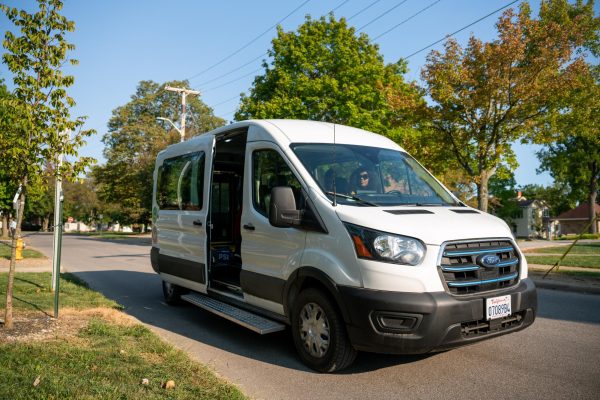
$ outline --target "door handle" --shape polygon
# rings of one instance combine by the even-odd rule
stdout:
[[[249,224],[245,224],[244,223],[243,228],[247,230],[254,231],[255,229],[255,228],[250,222]]]
[[[201,220],[194,220],[193,223],[193,225],[200,226],[204,225],[203,224]]]

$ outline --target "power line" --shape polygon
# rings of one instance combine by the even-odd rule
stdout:
[[[231,74],[234,72],[238,71],[244,67],[251,64],[257,60],[269,54],[265,52],[240,66],[233,69],[212,79],[208,80],[195,86],[198,87],[211,83]],[[329,11],[330,13],[335,11],[350,1],[351,0],[344,0],[338,5],[336,7]],[[239,78],[233,79],[236,81],[245,77],[249,75],[249,73]],[[192,79],[198,76],[204,72],[207,70],[204,71],[197,74],[193,77],[188,79]],[[355,14],[356,15],[361,13],[366,9],[362,9],[359,13]],[[224,83],[222,86],[226,85],[231,82]],[[207,89],[210,90],[217,88],[217,87]],[[305,1],[300,7],[306,3]]]
[[[330,13],[332,13],[336,11],[338,9],[344,5],[351,0],[346,0],[344,1],[330,11]]]
[[[221,105],[224,104],[225,104],[234,100],[239,99],[239,94],[228,99],[221,101],[218,103],[212,105],[212,107],[216,107]]]
[[[370,8],[374,5],[381,1],[382,0],[376,0],[374,1],[359,11],[348,18],[347,17],[347,21],[349,21],[355,17],[359,15],[365,11]]]
[[[241,69],[246,66],[251,64],[257,60],[269,54],[265,52],[240,66],[230,71],[212,79],[199,83],[198,86],[202,86],[216,81],[233,73]]]
[[[312,0],[306,0],[277,22],[262,33],[238,49],[227,56],[198,73],[187,79],[190,80],[207,72],[211,70],[215,67],[221,64],[232,57],[248,47],[270,31],[302,7]]]
[[[364,25],[357,29],[357,32],[361,31],[363,29],[374,22],[378,20],[403,4],[409,0],[404,0],[399,3],[381,14]]]
[[[453,36],[458,33],[459,33],[468,28],[502,10],[520,1],[521,0],[515,0],[510,3],[486,15],[467,25],[452,33],[447,35],[440,39],[421,49],[417,51],[412,53],[403,59],[407,59],[421,52],[430,48],[448,38]]]
[[[258,68],[253,71],[237,78],[231,80],[219,85],[202,90],[202,94],[212,90],[217,89],[235,82],[247,77],[253,74],[255,74],[261,70],[261,67]]]
[[[372,39],[373,41],[378,39],[383,36],[400,26],[407,22],[418,15],[430,8],[441,1],[442,0],[436,0],[434,2],[412,15],[386,31],[377,36]]]

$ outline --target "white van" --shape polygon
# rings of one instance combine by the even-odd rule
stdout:
[[[262,334],[291,327],[294,343],[302,362],[320,372],[333,372],[352,364],[357,350],[401,354],[414,354],[446,349],[520,330],[534,323],[537,305],[536,289],[528,274],[527,264],[504,221],[464,205],[397,144],[384,137],[363,130],[323,122],[288,120],[252,120],[232,124],[169,147],[158,154],[154,175],[153,207],[152,268],[162,277],[165,300],[172,305],[183,299]]]

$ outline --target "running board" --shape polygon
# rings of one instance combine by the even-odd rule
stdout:
[[[262,335],[283,330],[285,329],[285,325],[275,321],[268,319],[247,311],[212,298],[199,293],[189,293],[191,294],[182,295],[181,299],[236,323]]]

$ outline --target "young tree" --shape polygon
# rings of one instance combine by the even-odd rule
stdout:
[[[136,223],[145,224],[151,219],[152,181],[154,164],[157,153],[168,145],[179,142],[180,136],[176,131],[156,118],[165,117],[174,121],[180,119],[181,108],[179,95],[165,90],[164,86],[189,87],[188,81],[174,81],[161,84],[150,81],[141,81],[130,101],[126,105],[116,108],[108,124],[108,131],[104,137],[106,164],[93,169],[92,174],[97,186],[100,199],[106,203],[119,206],[119,222],[123,224]],[[191,120],[186,126],[186,138],[209,131],[223,125],[226,121],[215,116],[212,110],[195,95],[187,98],[187,117]]]
[[[2,142],[8,148],[2,149],[4,173],[9,180],[22,188],[18,201],[20,206],[17,215],[17,231],[12,243],[12,252],[8,278],[4,327],[8,329],[13,327],[12,299],[15,264],[16,241],[19,234],[27,195],[31,182],[41,176],[46,160],[55,160],[59,152],[76,158],[77,150],[92,131],[82,131],[83,118],[71,119],[69,110],[75,103],[65,90],[73,84],[74,77],[62,74],[62,66],[68,60],[74,65],[76,61],[68,58],[67,53],[75,47],[65,40],[66,33],[74,30],[74,23],[61,15],[62,4],[61,0],[38,0],[38,11],[30,13],[0,4],[1,9],[20,32],[19,36],[7,30],[3,44],[6,51],[2,57],[12,75],[15,88],[12,97],[5,101],[13,111],[3,123]],[[66,161],[58,173],[68,178],[81,172],[93,160],[82,158],[74,162]],[[65,140],[62,132],[75,131],[70,140]]]
[[[403,80],[402,74],[406,71],[404,63],[385,65],[377,45],[371,43],[366,34],[357,35],[354,28],[348,26],[344,18],[337,20],[331,15],[315,20],[307,17],[305,23],[293,32],[284,32],[280,26],[268,54],[272,59],[271,63],[263,62],[264,74],[256,77],[249,95],[242,94],[241,107],[234,117],[238,120],[252,118],[292,118],[334,122],[361,128],[384,134],[388,132],[391,121],[400,117],[399,113],[393,113],[387,98],[388,91],[394,89],[396,93],[403,93],[407,96],[421,98],[415,86],[408,85]]]
[[[449,144],[459,165],[476,182],[479,210],[488,211],[488,182],[497,172],[499,165],[504,164],[512,170],[518,165],[510,144],[518,140],[545,141],[543,126],[544,119],[556,111],[556,101],[573,87],[573,77],[578,74],[583,64],[582,56],[576,51],[588,43],[597,41],[598,18],[594,18],[593,2],[569,4],[566,0],[543,1],[539,19],[531,19],[529,4],[523,3],[518,14],[508,9],[497,22],[498,39],[486,44],[472,36],[464,50],[453,38],[446,41],[444,52],[432,51],[422,72],[428,94],[434,102],[429,111],[429,117],[439,134],[437,139]]]

